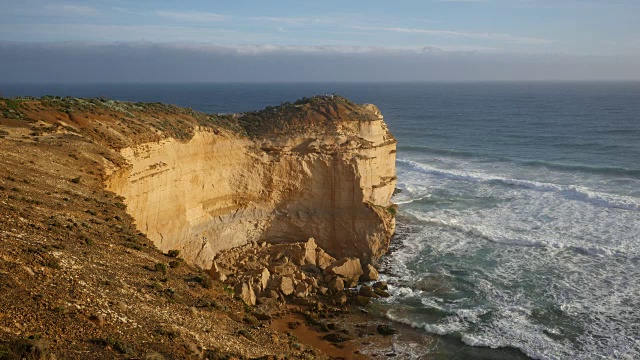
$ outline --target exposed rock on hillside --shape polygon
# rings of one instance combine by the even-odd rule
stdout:
[[[358,106],[341,97],[318,97],[238,116],[236,125],[223,128],[197,127],[188,140],[170,138],[124,147],[119,151],[125,163],[109,166],[108,188],[123,197],[139,229],[147,234],[161,250],[180,249],[187,260],[205,268],[210,268],[216,252],[256,241],[287,244],[311,236],[329,254],[335,257],[358,257],[368,263],[385,253],[395,226],[393,206],[390,201],[395,185],[395,140],[389,132],[379,111],[374,105]],[[245,132],[236,131],[239,125]]]

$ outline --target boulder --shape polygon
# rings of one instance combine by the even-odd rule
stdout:
[[[330,281],[328,283],[328,288],[333,292],[339,292],[344,290],[344,281],[339,277],[335,277]]]
[[[343,293],[339,293],[341,294],[334,299],[334,303],[337,305],[344,305],[346,304],[348,300],[347,296]]]
[[[375,297],[376,295],[376,294],[373,288],[368,286],[361,286],[359,291],[359,295],[361,296],[368,297]]]
[[[317,247],[316,252],[316,260],[315,262],[316,266],[322,270],[324,270],[336,261],[336,259],[331,256],[324,251],[323,249]]]
[[[261,297],[257,298],[256,302],[258,305],[262,305],[270,307],[276,307],[277,305],[277,296],[276,294],[276,298],[265,297]]]
[[[307,278],[305,274],[302,272],[297,272],[294,274],[294,278],[295,280],[299,280],[301,281],[306,279]]]
[[[278,288],[282,294],[286,296],[290,295],[294,292],[295,288],[294,287],[293,281],[290,277],[286,277],[286,276],[281,278],[280,283]]]
[[[308,286],[304,283],[302,282],[298,284],[295,289],[295,296],[298,297],[303,298],[307,296],[308,294]]]
[[[343,334],[338,332],[334,332],[336,333],[331,333],[324,336],[322,338],[326,341],[333,343],[341,343],[352,339]]]
[[[359,259],[354,257],[350,257],[348,258],[343,258],[337,261],[326,268],[325,272],[331,275],[336,275],[342,277],[350,283],[356,282],[363,273],[362,267],[361,267]]]
[[[391,296],[387,291],[378,288],[374,288],[374,290],[375,294],[381,297],[387,298]]]
[[[293,263],[299,266],[308,265],[306,264],[316,265],[316,252],[317,246],[313,238],[309,238],[308,242],[302,243],[291,244],[285,245],[281,245],[281,256],[287,256],[291,261]]]
[[[267,268],[263,268],[263,269],[258,277],[259,280],[260,290],[263,291],[267,288],[268,283],[270,279],[270,275],[271,275],[268,269]]]
[[[236,285],[235,289],[235,296],[242,300],[247,304],[250,305],[256,305],[256,296],[254,291],[252,287],[249,283],[244,282]]]
[[[215,261],[213,261],[211,269],[209,270],[209,274],[212,279],[223,282],[227,280],[227,276],[222,272]]]
[[[381,324],[377,326],[377,332],[382,335],[393,335],[397,333],[397,330],[396,330],[390,326],[385,324]]]
[[[292,263],[287,259],[289,258],[285,258],[285,261],[281,264],[277,265],[273,265],[269,267],[269,270],[271,274],[276,274],[284,276],[291,276],[296,272],[298,271],[298,267],[293,263]]]
[[[387,282],[383,281],[379,281],[379,282],[374,283],[372,287],[376,289],[384,290],[388,290],[388,287]]]
[[[309,238],[309,239],[304,245],[304,253],[305,263],[310,264],[316,265],[316,254],[317,246],[315,242],[314,238]]]
[[[363,273],[360,277],[360,281],[366,282],[378,280],[379,276],[378,272],[371,264],[367,264],[363,269]]]

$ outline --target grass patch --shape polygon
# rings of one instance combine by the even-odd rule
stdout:
[[[134,242],[128,241],[123,244],[125,247],[140,251],[141,249],[142,251],[142,246],[139,244]]]
[[[4,99],[5,105],[8,108],[15,111],[19,111],[20,107],[21,107],[21,102],[20,100],[10,99]]]
[[[161,272],[162,274],[166,274],[167,270],[167,266],[163,263],[156,263],[154,267],[154,270],[158,272]]]

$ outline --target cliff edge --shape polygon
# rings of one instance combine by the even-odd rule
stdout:
[[[307,99],[256,112],[236,115],[228,129],[200,126],[193,128],[191,137],[186,141],[172,137],[119,148],[124,164],[110,165],[106,182],[108,189],[122,196],[138,227],[163,251],[178,249],[187,260],[204,268],[210,268],[214,257],[220,251],[253,242],[290,243],[299,242],[313,236],[319,245],[336,258],[354,256],[370,263],[386,252],[395,226],[395,208],[390,201],[396,183],[395,170],[396,141],[390,133],[378,109],[373,105],[359,106],[337,95]]]
[[[166,104],[121,102],[105,99],[77,99],[46,96],[41,98],[0,99],[0,340],[0,358],[102,359],[113,358],[177,359],[258,358],[329,358],[290,335],[268,327],[275,317],[289,316],[288,300],[315,301],[305,295],[317,292],[314,315],[328,319],[345,312],[345,301],[356,301],[362,297],[343,287],[345,282],[356,281],[359,274],[376,274],[368,264],[386,251],[393,229],[395,208],[389,201],[395,185],[395,143],[375,105],[360,106],[340,97],[316,97],[255,112],[235,115],[210,115]],[[270,307],[245,305],[257,284],[259,300],[274,303]],[[216,253],[219,270],[213,281],[203,269],[214,268]],[[336,347],[328,347],[330,356],[355,356],[352,349],[335,355]],[[314,236],[319,246],[308,260],[307,250],[315,247]],[[254,268],[261,270],[259,279],[252,272]]]

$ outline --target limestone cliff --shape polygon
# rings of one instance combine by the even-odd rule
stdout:
[[[356,256],[367,262],[374,260],[386,252],[395,227],[395,207],[390,201],[396,183],[395,170],[396,143],[377,108],[372,105],[358,106],[341,97],[315,97],[291,104],[240,115],[235,119],[241,131],[207,126],[193,127],[193,135],[186,141],[172,137],[126,146],[119,150],[126,164],[111,165],[111,172],[106,182],[108,189],[122,196],[138,227],[163,251],[178,249],[187,260],[208,269],[216,253],[251,241],[298,242],[314,236],[319,246],[335,257]]]

